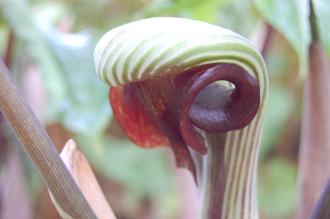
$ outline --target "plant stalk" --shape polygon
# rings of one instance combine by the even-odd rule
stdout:
[[[330,180],[329,178],[326,186],[322,193],[322,194],[315,208],[314,209],[311,219],[321,219],[330,218],[330,208],[329,210],[330,202]]]
[[[5,52],[3,60],[6,66],[8,66],[10,68],[12,60],[12,56],[14,43],[15,39],[14,41],[14,35],[12,31],[10,31],[8,38],[7,46]]]
[[[256,120],[250,124],[248,128],[238,131],[231,132],[223,134],[206,134],[207,146],[209,151],[204,164],[202,187],[203,205],[201,218],[206,219],[254,219],[258,218],[258,209],[256,187],[256,181],[257,163],[260,134],[260,124],[261,120]]]
[[[24,146],[24,148],[31,158],[40,172],[48,187],[63,210],[73,218],[96,218],[95,214],[80,191],[78,187],[63,163],[54,145],[44,129],[34,114],[26,101],[20,92],[16,84],[10,76],[9,71],[1,59],[0,60],[0,109],[7,120]]]
[[[309,10],[310,8],[309,17],[309,23],[311,35],[311,41],[314,42],[318,42],[319,40],[319,32],[317,22],[317,18],[315,12],[314,3],[313,5],[313,0],[309,0]]]
[[[330,106],[328,98],[330,91],[330,67],[325,53],[319,42],[319,38],[316,15],[314,9],[313,1],[309,0],[310,12],[309,20],[310,24],[311,38],[312,41],[309,47],[309,73],[305,83],[304,104],[304,109],[302,122],[301,139],[299,155],[299,196],[298,206],[296,214],[296,219],[302,219],[309,218],[325,185],[330,174],[329,160],[330,148],[330,140],[328,136],[330,131]]]
[[[204,157],[203,164],[204,170],[203,168],[202,189],[202,200],[203,205],[202,210],[202,214],[201,218],[216,219],[222,218],[222,211],[224,198],[225,178],[224,148],[225,146],[225,135],[223,134],[213,135],[208,133],[208,154]]]
[[[268,53],[274,36],[274,32],[275,32],[273,28],[270,24],[265,24],[266,28],[265,33],[266,31],[265,36],[260,47],[260,51],[261,55],[265,58],[266,57]]]
[[[330,68],[326,56],[322,50],[322,47],[317,43],[313,43],[310,47],[310,71],[305,86],[305,92],[304,96],[305,100],[302,125],[301,142],[299,154],[299,200],[296,218],[299,219],[309,218],[314,207],[325,185],[330,174],[329,158],[330,150],[330,141],[329,137],[330,127],[330,106],[329,102],[330,84]]]

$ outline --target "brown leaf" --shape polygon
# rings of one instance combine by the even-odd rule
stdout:
[[[89,164],[86,158],[78,149],[75,142],[73,140],[69,140],[64,147],[61,153],[61,157],[72,176],[85,197],[99,219],[116,219],[115,215],[107,202],[101,189]],[[58,203],[51,197],[55,206],[63,218],[70,218],[62,209]]]

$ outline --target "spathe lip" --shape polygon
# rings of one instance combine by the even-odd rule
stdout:
[[[222,63],[208,69],[194,80],[187,93],[183,102],[180,125],[182,134],[186,144],[202,154],[206,154],[206,148],[201,137],[192,126],[195,126],[206,132],[221,133],[233,130],[242,129],[250,123],[258,111],[260,103],[259,88],[257,80],[249,74],[242,68],[234,64],[230,64]],[[210,87],[211,83],[222,80],[230,82],[235,85],[235,89],[229,92],[216,85]],[[194,103],[199,94],[203,95],[199,100],[199,104]]]

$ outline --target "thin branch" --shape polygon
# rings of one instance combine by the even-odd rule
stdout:
[[[304,219],[309,218],[314,207],[326,183],[327,179],[330,174],[329,158],[330,150],[330,141],[329,137],[330,127],[330,105],[329,101],[330,85],[330,67],[326,56],[322,47],[318,42],[313,42],[310,47],[309,52],[309,73],[305,84],[304,103],[304,110],[302,120],[299,155],[299,174],[298,172],[299,191],[298,206],[296,214],[296,219]]]
[[[275,31],[271,25],[267,23],[266,26],[265,35],[261,45],[260,51],[261,55],[265,58],[267,55],[269,51],[269,49],[271,45],[272,39],[273,41],[273,36]]]
[[[309,22],[311,34],[311,38],[312,42],[316,42],[319,41],[319,33],[317,24],[317,20],[314,8],[313,0],[309,0],[309,7],[310,11],[309,16]]]
[[[1,59],[0,60],[0,109],[7,120],[24,146],[27,153],[28,153],[43,177],[54,197],[61,206],[63,210],[73,218],[96,218],[95,214],[80,191],[78,187],[63,163],[54,145],[44,129],[36,117],[18,89],[16,84],[10,76],[9,71]]]
[[[330,180],[329,178],[326,186],[313,212],[311,219],[321,219],[330,218],[330,208],[329,210],[330,202]]]
[[[12,31],[10,31],[9,34],[7,42],[7,44],[4,55],[2,56],[4,57],[3,59],[6,66],[11,66],[12,62],[12,54],[14,42],[14,35]],[[7,144],[6,139],[4,135],[3,130],[1,129],[4,119],[2,114],[0,110],[0,160],[5,157],[7,149]]]
[[[5,52],[3,60],[4,60],[5,65],[9,67],[10,68],[12,60],[12,55],[14,43],[14,35],[12,31],[10,31],[8,38],[7,46]]]
[[[7,152],[7,143],[5,135],[4,137],[3,126],[2,128],[4,121],[4,119],[2,114],[0,111],[0,164],[1,164],[6,156]]]
[[[250,39],[252,43],[258,50],[261,54],[263,58],[267,58],[266,57],[268,54],[273,41],[274,35],[276,32],[274,28],[268,23],[264,21],[259,21],[257,25],[250,38]]]
[[[330,172],[330,168],[328,164],[330,149],[330,140],[328,136],[330,129],[330,105],[328,99],[328,95],[330,92],[330,67],[326,56],[322,47],[319,42],[319,37],[316,14],[314,9],[313,0],[309,0],[309,21],[311,36],[311,42],[309,46],[309,73],[305,84],[304,103],[304,110],[302,120],[302,124],[299,154],[299,174],[298,172],[299,192],[298,205],[296,213],[296,218],[300,219],[309,218],[325,185]],[[329,217],[319,217],[316,215],[324,215],[324,208],[319,206],[314,211],[313,218],[323,219]],[[324,198],[320,202],[325,203]]]

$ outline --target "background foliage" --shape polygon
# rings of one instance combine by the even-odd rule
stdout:
[[[181,208],[168,149],[144,150],[132,145],[125,137],[113,118],[108,101],[108,87],[99,80],[94,71],[92,55],[94,44],[109,29],[129,21],[154,16],[178,16],[196,19],[220,25],[233,30],[252,40],[258,48],[263,41],[261,32],[271,31],[271,40],[265,57],[270,75],[270,95],[262,142],[259,173],[259,194],[261,218],[292,218],[296,200],[296,182],[297,154],[299,142],[300,118],[302,102],[302,80],[307,70],[307,52],[310,39],[308,24],[308,5],[306,1],[261,0],[93,0],[42,1],[38,0],[0,0],[0,54],[5,54],[8,40],[13,32],[14,42],[12,60],[10,67],[25,92],[36,112],[59,147],[70,137],[76,139],[98,173],[102,185],[119,218],[142,218],[143,212],[156,209],[158,218],[175,218]],[[22,155],[25,168],[25,179],[29,186],[29,199],[34,209],[31,214],[31,218],[44,217],[41,204],[46,197],[37,175],[27,159]],[[330,4],[325,0],[314,0],[315,4],[322,42],[326,50],[330,55],[330,26],[326,24],[329,19]],[[13,136],[5,134],[7,142],[0,142],[1,147],[15,147],[18,143],[12,141]],[[2,133],[7,133],[8,127],[2,123]],[[7,164],[4,158],[1,164],[4,170]]]

